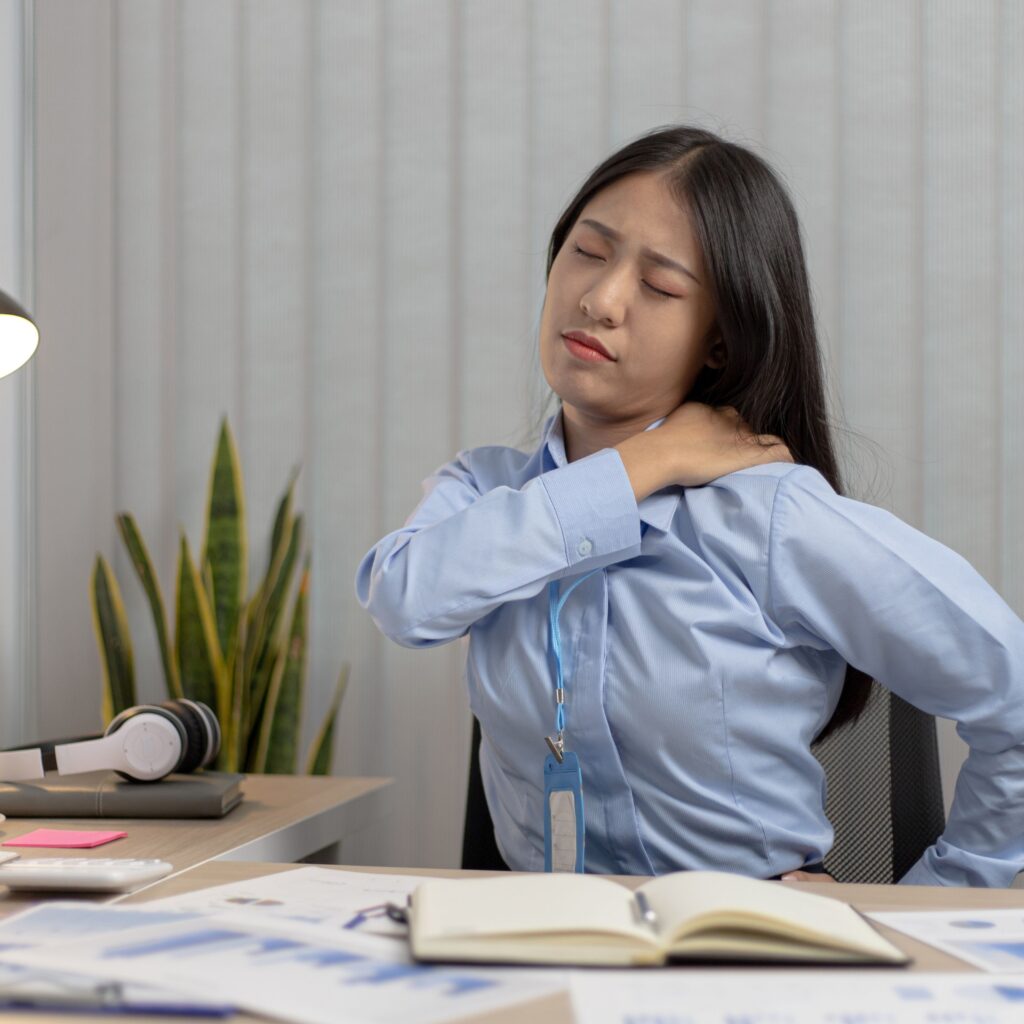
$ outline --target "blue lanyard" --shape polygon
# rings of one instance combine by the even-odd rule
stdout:
[[[595,573],[600,572],[600,568],[589,572],[572,583],[561,597],[558,596],[558,581],[551,581],[548,586],[549,606],[549,621],[551,648],[554,657],[556,674],[555,700],[556,704],[556,738],[553,742],[550,737],[546,737],[546,743],[561,764],[564,754],[564,735],[566,722],[564,697],[565,693],[558,618],[562,608],[574,589]]]

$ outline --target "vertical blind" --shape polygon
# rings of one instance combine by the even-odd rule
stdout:
[[[468,749],[468,710],[461,679],[462,644],[411,652],[384,641],[354,600],[352,579],[361,555],[415,507],[422,478],[464,446],[525,441],[542,391],[534,352],[547,239],[558,213],[594,164],[634,135],[666,122],[698,122],[757,149],[785,175],[801,217],[851,492],[887,507],[965,555],[1020,614],[1024,609],[1022,353],[1024,254],[1024,7],[1009,0],[558,0],[320,0],[103,0],[79,29],[98,42],[63,60],[72,13],[38,13],[39,148],[54,160],[39,181],[40,230],[72,232],[103,286],[92,318],[61,319],[62,283],[76,272],[67,247],[41,237],[37,273],[55,333],[40,379],[40,622],[65,622],[63,643],[40,649],[40,694],[56,696],[71,670],[83,681],[75,717],[98,705],[98,667],[88,619],[87,572],[94,549],[115,554],[114,511],[133,510],[170,588],[179,527],[198,544],[208,465],[220,417],[228,415],[241,445],[255,573],[262,572],[273,507],[296,463],[313,564],[312,624],[306,738],[324,710],[342,659],[353,664],[337,742],[336,771],[397,777],[392,817],[345,847],[346,861],[451,866],[459,851]],[[70,437],[54,393],[76,394],[61,349],[90,345],[105,411],[83,410]],[[148,698],[161,697],[158,662],[143,596],[122,553],[117,561]],[[86,515],[74,519],[65,492],[87,449],[99,468]],[[88,151],[96,182],[110,181],[88,218],[66,194]],[[100,132],[73,131],[57,96],[76,87],[89,95]],[[68,705],[44,712],[55,729]],[[959,755],[947,744],[949,773]]]

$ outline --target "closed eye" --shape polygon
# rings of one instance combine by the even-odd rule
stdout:
[[[582,256],[589,259],[599,260],[604,259],[595,254],[584,251],[577,243],[573,243],[573,251]]]
[[[672,293],[670,293],[655,287],[644,280],[643,284],[652,291],[662,296],[672,298],[678,298],[682,297]]]
[[[573,246],[573,252],[589,260],[603,261],[603,257],[597,255],[584,250],[574,241]],[[658,295],[670,298],[681,298],[682,296],[667,292],[652,285],[648,281],[643,281],[644,286]]]

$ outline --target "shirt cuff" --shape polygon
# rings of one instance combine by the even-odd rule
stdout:
[[[898,884],[911,885],[942,886],[951,884],[934,874],[928,867],[923,858],[918,860],[902,878],[898,880]]]
[[[562,530],[567,560],[569,567],[588,562],[607,563],[613,560],[621,560],[623,552],[631,548],[639,549],[641,536],[639,513],[629,478],[618,452],[609,448],[543,474],[539,478],[549,497]]]
[[[960,887],[1005,888],[1011,886],[1020,866],[1018,862],[967,852],[952,846],[941,836],[934,845],[925,850],[921,857],[899,881],[900,884]]]

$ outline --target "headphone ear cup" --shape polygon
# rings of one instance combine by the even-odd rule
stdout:
[[[206,724],[200,712],[184,700],[171,700],[162,702],[160,706],[171,714],[177,717],[183,727],[186,739],[180,759],[173,771],[191,773],[202,764],[207,748],[207,731]]]
[[[207,736],[207,747],[200,767],[207,768],[214,763],[220,751],[221,745],[221,729],[216,715],[206,703],[197,700],[183,699],[183,702],[194,708],[199,714],[205,724]]]
[[[142,709],[151,710],[151,706],[141,705],[127,708],[118,713],[108,724],[105,729],[103,735],[108,736],[115,732],[125,724],[130,718],[135,717]]]
[[[138,705],[124,710],[112,719],[104,732],[105,737],[117,732],[133,719],[142,715],[156,716],[169,722],[176,733],[180,743],[176,761],[158,779],[177,769],[187,751],[188,743],[187,733],[181,715],[158,705]],[[149,779],[139,778],[123,770],[117,770],[117,774],[129,781],[157,781],[157,779]]]

